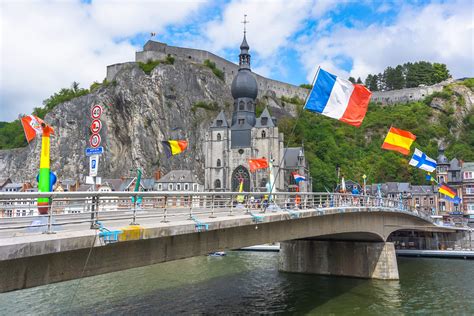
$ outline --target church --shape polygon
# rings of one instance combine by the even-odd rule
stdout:
[[[284,135],[279,132],[275,119],[266,108],[259,117],[256,117],[256,101],[258,93],[257,81],[251,71],[250,65],[251,57],[244,30],[244,38],[240,46],[239,63],[239,69],[232,82],[231,91],[234,100],[232,118],[228,121],[223,110],[219,113],[212,123],[206,135],[205,146],[205,191],[223,192],[238,191],[241,182],[243,179],[243,191],[248,192],[267,192],[270,179],[274,179],[274,185],[273,192],[284,192],[293,191],[306,192],[311,191],[311,180],[305,158],[303,147],[284,148]],[[273,168],[260,169],[253,173],[249,171],[249,159],[265,158],[272,163]],[[306,177],[306,181],[302,181],[297,184],[294,179],[294,172]],[[273,176],[269,176],[271,171]]]

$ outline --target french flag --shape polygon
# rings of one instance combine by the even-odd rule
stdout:
[[[338,77],[320,68],[319,68],[314,85],[304,108],[310,111],[320,113],[326,116],[337,119],[348,124],[359,127],[363,120],[367,111],[369,101],[372,93],[364,86],[359,84],[354,84],[347,80]]]

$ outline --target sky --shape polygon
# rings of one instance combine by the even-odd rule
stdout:
[[[100,82],[105,78],[107,65],[134,60],[134,53],[141,50],[145,42],[151,38],[151,33],[157,33],[153,39],[172,45],[208,50],[234,62],[238,61],[238,50],[243,34],[243,16],[247,13],[247,38],[252,56],[252,70],[264,76],[298,85],[311,82],[318,66],[342,77],[361,77],[363,81],[368,74],[382,72],[386,67],[421,60],[446,63],[454,78],[474,77],[474,0],[437,1],[327,0],[237,0],[218,1],[206,0],[148,0],[144,1],[124,0],[43,1],[35,0],[0,0],[0,121],[12,121],[22,114],[30,114],[34,107],[42,106],[42,101],[62,88],[69,88],[74,80],[87,89],[94,80]]]

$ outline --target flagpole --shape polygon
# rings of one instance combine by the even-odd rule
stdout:
[[[279,164],[278,165],[278,170],[276,174],[274,183],[271,183],[270,193],[271,192],[273,192],[273,188],[276,182],[278,181],[279,177],[280,170],[282,169],[282,164],[284,161],[287,151],[286,149],[288,148],[292,136],[293,136],[296,129],[297,124],[301,116],[301,114],[305,108],[312,91],[314,87],[314,84],[320,71],[321,67],[319,65],[312,81],[312,86],[306,97],[303,108],[299,112],[297,107],[297,114],[295,122],[293,127],[288,137],[287,142],[286,148],[283,148],[283,156],[280,160]],[[264,213],[266,210],[265,208]]]

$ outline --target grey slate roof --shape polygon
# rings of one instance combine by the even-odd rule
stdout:
[[[162,183],[191,183],[196,182],[194,183],[199,183],[198,179],[191,170],[172,170],[161,178],[155,182]]]
[[[259,128],[266,127],[275,127],[275,125],[273,121],[273,119],[270,114],[267,107],[266,106],[264,110],[262,113],[259,118],[256,119],[256,122],[255,127]],[[262,118],[267,118],[267,120],[266,124],[262,124]]]
[[[221,111],[213,122],[211,126],[211,128],[228,128],[229,126],[223,110],[221,110]],[[219,121],[220,120],[222,121],[222,125],[218,126],[217,122]]]
[[[462,172],[469,171],[474,171],[474,162],[464,162],[462,168]]]
[[[289,147],[291,148],[286,148],[284,149],[285,153],[284,157],[285,163],[285,168],[297,168],[298,166],[298,157],[300,153],[303,149],[302,147]]]

